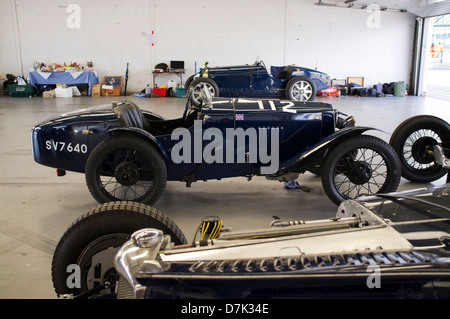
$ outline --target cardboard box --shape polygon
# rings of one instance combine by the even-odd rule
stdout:
[[[361,86],[362,87],[364,87],[364,77],[347,77],[347,84],[349,84],[354,83]]]
[[[91,94],[92,97],[97,97],[101,96],[101,84],[99,83],[92,85]]]
[[[121,87],[119,86],[112,86],[104,85],[102,86],[101,95],[104,96],[120,96],[121,94]]]
[[[122,78],[121,76],[105,76],[104,79],[104,83],[102,86],[102,93],[101,91],[102,96],[121,96]]]

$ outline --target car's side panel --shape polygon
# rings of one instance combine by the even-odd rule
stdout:
[[[250,68],[247,64],[242,66],[238,66],[208,69],[207,77],[215,81],[219,88],[219,96],[239,96],[247,94],[250,90]]]
[[[259,130],[264,129],[272,133],[275,128],[279,130],[279,159],[280,163],[286,161],[296,154],[299,149],[304,149],[316,143],[326,136],[334,132],[334,125],[331,106],[327,105],[286,101],[268,100],[247,100],[239,99],[235,106],[236,120],[235,124],[236,128],[240,127],[245,130],[252,128]],[[271,144],[268,143],[267,150],[271,150]],[[324,113],[327,120],[323,123]],[[268,137],[268,142],[272,141]]]
[[[253,69],[252,73],[252,77],[251,96],[256,97],[284,97],[287,80],[283,80],[272,77],[263,66],[258,66]]]
[[[186,130],[185,137],[189,139],[187,144],[189,155],[185,157],[186,161],[175,163],[173,157],[185,152],[180,152],[180,147],[174,144],[184,143],[184,137],[177,140],[168,140],[172,137],[160,136],[156,137],[167,148],[170,158],[167,162],[168,176],[168,180],[178,181],[190,178],[193,180],[202,180],[217,179],[229,177],[251,175],[259,171],[257,164],[240,163],[227,160],[227,144],[234,128],[234,115],[233,104],[227,99],[219,99],[213,108],[204,110],[199,120],[195,122],[194,126]]]

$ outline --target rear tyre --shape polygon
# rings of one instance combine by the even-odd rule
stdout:
[[[392,135],[389,143],[394,148],[400,159],[402,167],[402,176],[410,181],[420,183],[426,183],[434,181],[444,176],[449,171],[437,164],[432,154],[433,146],[438,145],[445,147],[450,147],[450,125],[442,119],[433,116],[423,115],[419,115],[406,120],[398,126]]]
[[[185,82],[185,88],[187,88],[186,94],[188,91],[189,87],[195,76],[196,75],[191,75]]]
[[[321,176],[324,189],[328,197],[338,206],[344,200],[357,198],[366,195],[373,195],[377,193],[386,193],[396,191],[400,181],[401,173],[401,167],[399,159],[393,149],[384,141],[376,137],[363,135],[350,138],[336,145],[329,153],[325,159]]]
[[[103,203],[111,201],[133,201],[140,202],[151,205],[155,203],[164,191],[167,179],[167,171],[165,163],[162,157],[153,145],[142,138],[131,135],[119,135],[103,141],[93,150],[87,161],[85,171],[87,187],[92,195],[99,203]]]
[[[191,100],[191,101],[194,106],[198,106],[201,104],[202,100],[201,95],[202,91],[206,89],[210,91],[212,97],[219,97],[219,89],[216,83],[212,80],[208,78],[201,77],[199,78],[194,80],[190,83],[190,87],[188,89],[189,91],[192,87]]]
[[[311,79],[305,76],[297,76],[289,80],[286,87],[286,98],[295,101],[310,101],[314,100],[316,93],[316,88],[314,84]]]
[[[60,240],[54,252],[52,263],[52,279],[55,290],[58,295],[69,294],[76,296],[93,288],[109,282],[111,286],[110,290],[113,292],[117,274],[113,263],[115,255],[120,247],[130,238],[132,233],[143,228],[155,228],[161,230],[166,235],[170,235],[172,241],[177,245],[186,244],[187,240],[177,225],[161,212],[149,206],[134,202],[114,202],[96,206],[84,214],[68,228]],[[79,287],[76,287],[77,283],[73,274],[75,265],[79,266]],[[106,290],[98,293],[105,294]]]

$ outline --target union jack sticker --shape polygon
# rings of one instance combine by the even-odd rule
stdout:
[[[244,120],[244,114],[236,114],[236,120]]]

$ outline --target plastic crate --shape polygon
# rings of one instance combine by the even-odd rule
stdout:
[[[186,95],[185,88],[177,88],[176,91],[176,95],[178,98],[185,97],[186,97]]]
[[[13,97],[30,97],[34,95],[34,88],[31,84],[23,85],[11,84],[7,86],[8,92],[8,94]]]
[[[153,88],[153,93],[163,97],[167,96],[166,95],[166,88]]]

